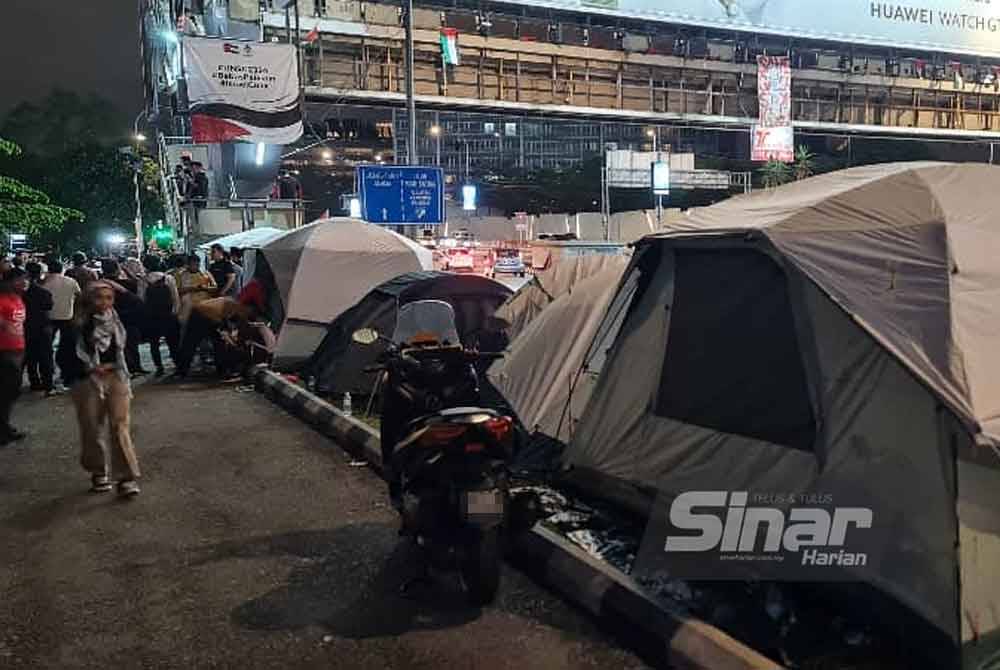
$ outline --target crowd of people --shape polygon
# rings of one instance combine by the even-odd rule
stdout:
[[[30,389],[49,398],[70,391],[79,421],[82,466],[91,476],[91,489],[97,493],[117,489],[121,496],[138,494],[139,465],[130,435],[131,380],[151,372],[143,367],[140,346],[147,345],[157,378],[167,375],[162,349],[164,343],[174,366],[173,379],[186,379],[196,357],[213,362],[217,376],[224,380],[239,380],[250,366],[267,361],[276,341],[267,323],[266,293],[258,280],[246,280],[242,269],[243,250],[213,245],[207,270],[197,254],[100,259],[99,270],[89,264],[85,253],[74,253],[68,270],[54,254],[34,261],[23,253],[0,259],[0,447],[24,439],[25,433],[14,426],[11,415],[27,378]]]

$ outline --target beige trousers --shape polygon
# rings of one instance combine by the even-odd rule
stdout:
[[[131,390],[129,384],[116,375],[99,376],[93,375],[73,385],[72,396],[76,408],[81,440],[81,464],[90,474],[110,476],[120,481],[139,478],[140,472],[137,458],[130,434],[130,412]],[[107,423],[108,440],[103,434]]]

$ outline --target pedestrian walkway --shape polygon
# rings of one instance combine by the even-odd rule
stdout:
[[[87,493],[88,479],[78,466],[75,422],[68,399],[27,399],[16,408],[16,423],[32,433],[26,441],[0,450],[0,667],[79,668],[405,668],[546,669],[643,667],[637,659],[611,642],[587,619],[515,571],[507,570],[497,605],[481,610],[467,608],[455,584],[444,578],[434,590],[417,589],[413,599],[402,599],[395,589],[413,571],[414,557],[396,538],[396,518],[387,504],[383,483],[321,437],[258,396],[220,385],[147,383],[137,385],[133,416],[136,442],[145,475],[142,495],[133,502]]]

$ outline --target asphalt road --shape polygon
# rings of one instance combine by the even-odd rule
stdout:
[[[0,450],[0,668],[413,668],[486,669],[637,668],[643,663],[602,634],[587,618],[517,572],[507,569],[496,605],[480,610],[466,607],[455,580],[444,579],[404,600],[396,589],[414,571],[414,552],[397,540],[394,514],[386,503],[383,483],[366,468],[352,466],[344,452],[255,394],[193,383],[184,385],[148,384],[137,388],[134,412],[136,442],[144,475],[142,496],[130,502],[88,493],[88,478],[78,467],[75,422],[68,399],[28,399],[15,409],[15,422],[32,433],[24,443]]]

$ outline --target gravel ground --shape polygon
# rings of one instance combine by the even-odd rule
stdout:
[[[466,607],[454,579],[445,578],[405,599],[396,594],[398,585],[414,572],[415,553],[396,538],[396,517],[386,504],[383,484],[368,469],[351,466],[345,454],[258,395],[194,382],[182,384],[144,384],[137,388],[133,415],[136,440],[145,477],[141,497],[129,502],[87,493],[88,479],[78,466],[74,417],[68,399],[26,398],[15,410],[16,423],[32,433],[26,441],[0,452],[0,667],[258,668],[639,668],[642,662],[603,635],[587,618],[518,573],[507,569],[496,605],[480,610]]]

